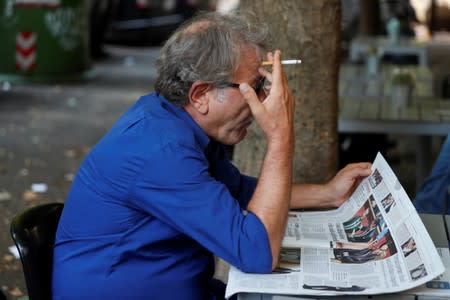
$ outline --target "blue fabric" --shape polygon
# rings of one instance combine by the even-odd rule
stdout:
[[[444,212],[446,202],[448,201],[447,192],[450,185],[450,135],[448,135],[442,146],[438,157],[434,165],[431,173],[420,188],[413,203],[419,213],[427,213],[440,214]],[[446,214],[450,214],[450,205],[447,205]]]
[[[256,186],[256,179],[242,175],[226,158],[223,146],[211,140],[182,108],[175,107],[163,98],[155,94],[150,94],[139,99],[117,122],[92,150],[80,167],[67,198],[58,228],[54,250],[53,281],[53,299],[213,299],[206,288],[214,270],[213,253],[244,271],[262,273],[270,272],[272,259],[267,233],[263,225],[255,215],[244,211]]]

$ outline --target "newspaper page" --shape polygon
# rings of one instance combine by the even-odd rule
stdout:
[[[420,286],[442,274],[445,269],[437,250],[418,214],[402,186],[382,155],[379,152],[372,166],[372,174],[363,179],[349,199],[337,209],[324,211],[290,212],[282,245],[278,267],[270,274],[247,274],[233,267],[230,267],[226,298],[238,292],[301,295],[370,295],[386,293],[394,293]]]
[[[403,292],[403,294],[413,295],[418,296],[419,300],[426,300],[431,299],[435,300],[440,299],[450,299],[450,253],[448,248],[436,248],[444,264],[445,268],[445,272],[441,275],[426,283],[416,288]]]

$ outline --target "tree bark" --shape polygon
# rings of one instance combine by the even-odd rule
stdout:
[[[241,9],[248,9],[253,12],[268,24],[273,37],[272,50],[281,49],[283,59],[302,59],[302,65],[286,65],[285,69],[291,89],[296,100],[295,125],[295,135],[294,182],[317,183],[328,181],[335,173],[338,165],[337,103],[340,47],[340,29],[341,7],[340,0],[280,0],[276,1],[262,0],[241,0],[240,5]],[[249,130],[247,137],[234,148],[234,162],[243,173],[258,176],[266,148],[265,137],[255,123]]]

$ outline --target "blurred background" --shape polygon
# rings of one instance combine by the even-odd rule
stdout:
[[[152,91],[156,75],[154,65],[160,46],[172,31],[199,11],[226,11],[238,5],[238,1],[202,0],[93,0],[89,1],[49,0],[0,0],[0,277],[0,291],[9,299],[28,299],[20,262],[16,256],[8,228],[13,216],[25,208],[47,202],[63,202],[77,168],[86,154],[119,116],[140,96]],[[443,99],[450,98],[450,0],[414,0],[408,1],[342,0],[341,41],[341,63],[365,64],[361,57],[350,57],[358,37],[388,37],[387,25],[393,18],[398,19],[400,36],[426,44],[426,65],[431,75],[430,93]],[[412,199],[416,190],[415,140],[406,135],[372,134],[340,134],[340,165],[383,151]],[[398,65],[421,65],[418,55],[385,54],[382,59]],[[442,136],[432,137],[432,161],[438,153]]]

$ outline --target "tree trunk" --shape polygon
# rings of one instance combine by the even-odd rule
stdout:
[[[302,59],[302,65],[286,65],[285,69],[291,89],[296,100],[295,125],[295,136],[294,181],[299,182],[325,182],[335,174],[338,164],[337,105],[339,60],[340,25],[341,7],[340,0],[280,0],[276,1],[262,0],[241,0],[240,6],[244,9],[250,9],[265,22],[269,23],[269,28],[273,35],[272,50],[281,49],[283,59]],[[255,123],[249,130],[247,137],[235,147],[234,156],[234,162],[242,172],[254,176],[258,176],[266,148],[265,137]]]

